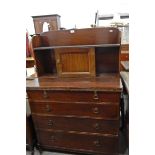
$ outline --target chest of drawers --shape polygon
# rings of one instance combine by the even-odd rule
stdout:
[[[119,128],[120,110],[120,96],[122,89],[119,72],[120,62],[120,33],[118,29],[109,27],[111,28],[92,28],[71,30],[55,31],[51,31],[42,33],[33,37],[32,42],[37,73],[37,78],[27,81],[27,92],[38,142],[41,148],[46,149],[50,149],[63,150],[77,153],[97,155],[97,154],[108,155],[118,154]]]
[[[118,77],[113,81],[115,83],[113,88],[108,87],[106,88],[96,88],[98,83],[101,87],[103,83],[100,78],[96,78],[95,84],[97,82],[96,86],[89,88],[90,82],[92,87],[94,82],[87,80],[86,84],[85,80],[81,81],[83,88],[75,88],[70,81],[68,89],[62,85],[66,82],[59,83],[59,90],[55,85],[55,80],[47,81],[45,82],[42,78],[39,83],[38,79],[37,82],[40,85],[36,85],[36,79],[34,80],[27,81],[27,94],[29,99],[32,116],[39,145],[44,149],[55,149],[76,152],[92,154],[118,154],[119,128],[119,117],[121,85],[121,82],[116,82]],[[107,83],[105,80],[103,84]]]

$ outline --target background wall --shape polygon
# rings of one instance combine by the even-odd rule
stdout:
[[[54,14],[58,14],[62,17],[60,18],[61,22],[61,27],[68,28],[66,29],[74,28],[76,24],[77,29],[78,28],[83,28],[90,27],[90,25],[95,23],[95,14],[98,10],[100,15],[101,14],[107,14],[111,13],[115,14],[120,13],[129,13],[128,2],[127,0],[100,0],[93,0],[89,1],[83,0],[76,0],[78,1],[72,0],[58,0],[54,1],[50,0],[39,1],[37,0],[33,0],[30,4],[28,10],[26,14],[26,27],[29,33],[32,34],[34,33],[34,29],[32,17],[31,16],[39,15]],[[109,22],[110,21],[103,21],[100,23],[105,24]]]

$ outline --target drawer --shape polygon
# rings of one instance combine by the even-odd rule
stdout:
[[[40,100],[49,101],[66,102],[119,102],[120,98],[120,93],[114,92],[105,92],[87,91],[61,91],[43,90],[30,90],[32,91],[27,91],[28,97],[30,100],[34,100],[36,101]]]
[[[35,125],[36,128],[41,129],[47,129],[58,130],[69,131],[86,132],[94,133],[107,134],[118,134],[119,128],[119,120],[114,120],[110,121],[101,119],[93,119],[85,118],[71,117],[67,117],[49,116],[43,116],[33,115],[33,121]]]
[[[115,103],[103,104],[95,103],[91,104],[87,103],[74,103],[52,102],[30,102],[30,106],[32,114],[33,113],[43,114],[54,115],[60,115],[62,116],[67,115],[72,116],[87,117],[85,116],[92,117],[98,117],[103,118],[109,120],[118,120],[119,118],[119,103]]]
[[[118,136],[101,136],[91,135],[81,134],[69,133],[59,132],[51,131],[53,132],[47,131],[37,131],[38,135],[38,140],[41,146],[52,148],[62,148],[73,150],[71,149],[75,150],[91,152],[110,153],[108,154],[117,153],[118,151]]]

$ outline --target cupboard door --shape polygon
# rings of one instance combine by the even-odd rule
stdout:
[[[95,52],[94,48],[58,48],[60,49],[55,49],[56,64],[57,68],[58,75],[61,77],[69,77],[86,76],[95,76]]]

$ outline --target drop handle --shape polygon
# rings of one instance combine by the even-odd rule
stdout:
[[[92,143],[97,147],[101,146],[100,142],[98,141],[100,140],[97,140]]]
[[[49,120],[48,122],[48,126],[53,126],[53,124],[52,120]]]
[[[100,125],[97,123],[96,122],[93,126],[96,130],[100,129]]]
[[[99,113],[99,109],[100,108],[97,107],[93,108],[93,112],[94,114],[98,114]]]
[[[47,112],[51,112],[51,107],[49,105],[45,105],[47,106],[45,107]]]
[[[95,90],[93,99],[95,100],[99,100],[99,98],[97,92]]]
[[[60,64],[60,59],[57,59],[57,64]]]
[[[43,95],[44,98],[48,98],[47,92],[44,90]]]

